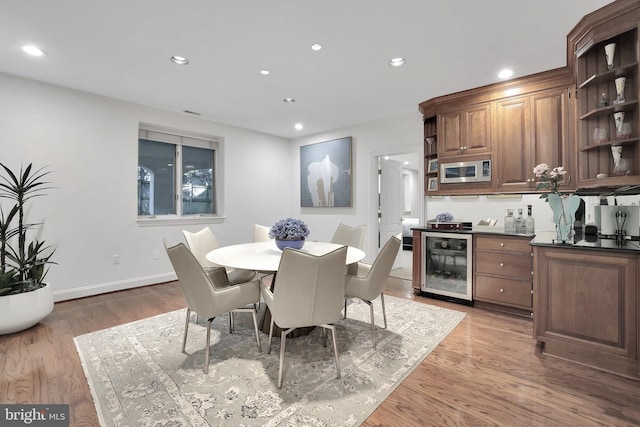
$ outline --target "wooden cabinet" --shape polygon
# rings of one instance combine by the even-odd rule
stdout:
[[[424,173],[425,177],[424,184],[424,190],[425,194],[438,191],[439,187],[438,172],[438,146],[437,123],[437,118],[435,117],[424,118]]]
[[[570,140],[570,105],[569,98],[573,85],[573,76],[569,68],[565,67],[486,86],[433,99],[420,104],[420,109],[426,121],[437,119],[437,156],[439,162],[450,162],[467,160],[492,159],[492,182],[441,184],[434,190],[438,194],[479,194],[536,192],[536,181],[532,171],[536,165],[543,162],[553,166],[564,166],[572,175],[575,169]],[[425,178],[425,194],[430,195],[428,183],[434,175]],[[574,184],[570,181],[562,185],[566,189],[571,190]],[[434,136],[430,127],[429,135]]]
[[[595,192],[601,187],[637,186],[640,181],[640,121],[638,72],[638,25],[640,21],[640,3],[636,0],[619,0],[585,17],[572,31],[568,37],[569,60],[574,70],[577,89],[576,135],[578,159],[578,185],[584,193],[591,189]],[[614,163],[611,147],[620,145],[622,162]],[[616,126],[616,117],[629,126],[623,136],[617,132],[623,129]],[[619,97],[615,81],[621,82],[620,78],[624,78],[624,89]],[[611,62],[606,59],[605,46],[609,49],[615,43]],[[602,129],[604,133],[598,136],[595,129]]]
[[[638,343],[640,339],[638,327],[640,323],[638,291],[639,255],[620,251],[588,250],[567,246],[560,247],[533,246],[534,258],[534,336],[538,341],[540,351],[563,358],[635,378],[640,378],[640,365],[638,361]]]
[[[532,170],[537,164],[546,163],[552,167],[563,166],[570,172],[565,177],[564,189],[576,188],[571,179],[573,168],[568,141],[569,99],[569,87],[561,87],[540,91],[528,96],[514,97],[496,102],[497,125],[496,152],[497,172],[496,189],[501,192],[530,192],[536,190],[537,180]]]
[[[492,122],[491,118],[492,106],[491,102],[444,112],[438,115],[439,157],[456,156],[470,154],[491,153],[491,134]]]
[[[473,266],[474,275],[473,290],[474,305],[480,306],[520,315],[530,316],[533,308],[532,297],[532,252],[529,242],[532,237],[526,237],[506,235],[483,235],[475,234],[474,239]]]
[[[415,291],[416,292],[420,292],[421,288],[422,276],[422,247],[421,230],[413,230],[413,238],[412,261],[412,285]]]

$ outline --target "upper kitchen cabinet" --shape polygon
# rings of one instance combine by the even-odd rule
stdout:
[[[496,190],[502,192],[531,192],[536,190],[537,180],[532,170],[537,164],[546,163],[552,167],[563,166],[570,172],[565,176],[564,187],[570,189],[575,188],[575,179],[572,179],[575,172],[570,148],[568,132],[569,108],[569,96],[571,88],[567,86],[569,82],[565,80],[564,85],[551,89],[541,90],[529,95],[506,98],[496,102],[497,127],[496,138],[496,159],[497,165]]]
[[[485,103],[477,105],[456,109],[449,111],[445,111],[438,115],[439,157],[456,156],[471,154],[491,153],[491,122],[492,103]]]
[[[536,192],[536,181],[532,171],[537,164],[544,162],[552,166],[564,166],[572,175],[575,170],[575,149],[570,142],[570,107],[569,96],[573,92],[574,80],[569,67],[556,69],[448,95],[426,101],[420,104],[420,110],[427,121],[437,117],[437,155],[439,163],[486,159],[491,161],[491,182],[475,183],[442,183],[442,176],[425,176],[425,194],[476,194]],[[425,131],[425,138],[429,136],[434,139],[433,128],[429,126],[429,134]],[[569,179],[565,189],[574,186],[575,180]]]
[[[576,135],[578,162],[578,191],[585,194],[614,190],[620,192],[637,192],[640,181],[640,149],[639,145],[640,127],[638,69],[638,25],[640,21],[640,2],[636,0],[621,0],[610,4],[584,17],[568,36],[568,60],[574,72],[577,89],[576,116]]]

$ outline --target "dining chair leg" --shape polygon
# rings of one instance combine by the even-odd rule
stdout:
[[[206,342],[205,353],[205,361],[204,374],[208,374],[209,363],[210,357],[210,338],[211,324],[214,318],[212,318],[208,320],[207,327]]]
[[[279,369],[278,388],[282,388],[283,376],[283,370],[284,358],[286,342],[286,338],[287,334],[294,330],[296,328],[290,328],[290,329],[281,331],[281,343],[280,358]]]
[[[347,317],[347,298],[345,298],[344,301],[344,314],[343,318],[346,319]]]
[[[271,350],[271,344],[273,331],[274,323],[273,316],[271,319],[269,332],[268,347],[268,352],[266,353],[270,354]]]
[[[335,325],[330,325],[330,328],[332,332],[332,337],[334,349],[335,359],[336,363],[337,377],[335,378],[341,378],[340,367],[339,362],[338,351],[337,346],[336,331]]]
[[[322,334],[323,342],[323,346],[326,347],[327,339],[327,332],[325,327],[322,327]]]
[[[182,351],[183,353],[185,352],[187,337],[188,329],[190,321],[190,316],[191,312],[190,308],[187,308],[187,309],[184,334],[182,347]]]
[[[229,313],[229,333],[232,334],[233,332],[234,326],[234,322],[233,313],[231,310]]]
[[[375,329],[374,312],[373,303],[369,301],[365,301],[369,306],[370,310],[371,323],[372,337],[373,347],[375,350],[376,346]]]
[[[252,314],[255,332],[256,334],[256,339],[259,352],[261,352],[261,345],[257,320],[257,310],[255,310],[255,306],[254,304],[254,309],[252,310]]]
[[[384,328],[387,329],[387,322],[385,304],[384,299],[384,295],[382,292],[380,295],[382,305],[382,309],[384,322]]]

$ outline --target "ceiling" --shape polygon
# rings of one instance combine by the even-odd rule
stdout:
[[[607,0],[560,1],[556,0],[329,0],[182,0],[0,0],[0,72],[176,112],[195,111],[203,118],[289,139],[416,111],[420,102],[434,97],[496,82],[499,69],[511,67],[517,77],[566,65],[566,36],[584,15],[606,4]],[[24,54],[20,46],[35,43],[47,53],[38,59]],[[186,57],[190,64],[179,66],[169,61],[172,54]],[[395,68],[388,65],[390,58],[405,57],[405,66]],[[312,51],[311,44],[322,43],[323,50]],[[287,96],[297,101],[287,104],[282,101]],[[303,123],[303,130],[294,130],[295,123]],[[259,74],[263,68],[271,72],[266,76]]]

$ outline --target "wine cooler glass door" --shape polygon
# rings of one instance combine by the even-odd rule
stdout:
[[[472,299],[472,234],[425,232],[422,235],[422,248],[423,274],[421,286],[422,293],[428,296],[438,297],[438,296],[458,302],[464,302],[469,303]]]

